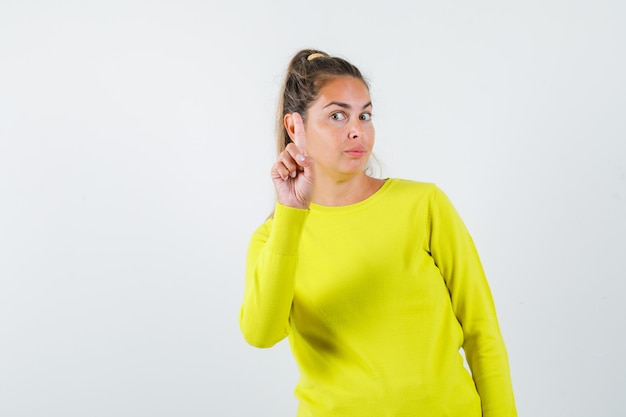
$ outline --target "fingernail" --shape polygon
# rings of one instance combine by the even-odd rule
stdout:
[[[298,154],[297,156],[296,154],[296,159],[301,162],[305,160],[305,157],[302,155]]]
[[[297,174],[297,171],[294,171],[290,174],[291,178],[295,178]]]

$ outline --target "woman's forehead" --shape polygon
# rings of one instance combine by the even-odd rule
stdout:
[[[354,77],[342,76],[330,80],[321,87],[319,96],[314,105],[323,108],[328,106],[329,104],[338,103],[360,108],[371,103],[370,93],[368,88],[364,81]]]

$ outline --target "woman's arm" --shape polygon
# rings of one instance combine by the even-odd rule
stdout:
[[[246,263],[246,277],[243,302],[240,312],[240,327],[246,341],[254,346],[263,348],[273,346],[289,334],[289,319],[294,293],[298,249],[301,233],[309,211],[276,204],[274,216],[254,232],[249,245]]]
[[[481,399],[484,417],[512,417],[517,415],[515,405],[506,350],[501,334],[490,289],[473,241],[462,220],[445,194],[440,189],[435,189],[431,202],[431,253],[444,278],[450,293],[453,310],[462,327],[464,338],[463,348]]]

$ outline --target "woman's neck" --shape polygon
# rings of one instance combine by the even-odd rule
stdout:
[[[341,206],[354,204],[364,200],[373,194],[384,184],[385,180],[369,177],[364,173],[346,180],[340,181],[328,178],[316,178],[312,202],[316,204],[326,206]]]

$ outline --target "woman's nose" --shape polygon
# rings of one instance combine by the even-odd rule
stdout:
[[[360,120],[356,120],[351,123],[350,126],[348,135],[350,139],[355,139],[360,138],[363,134],[363,129],[361,125]]]

